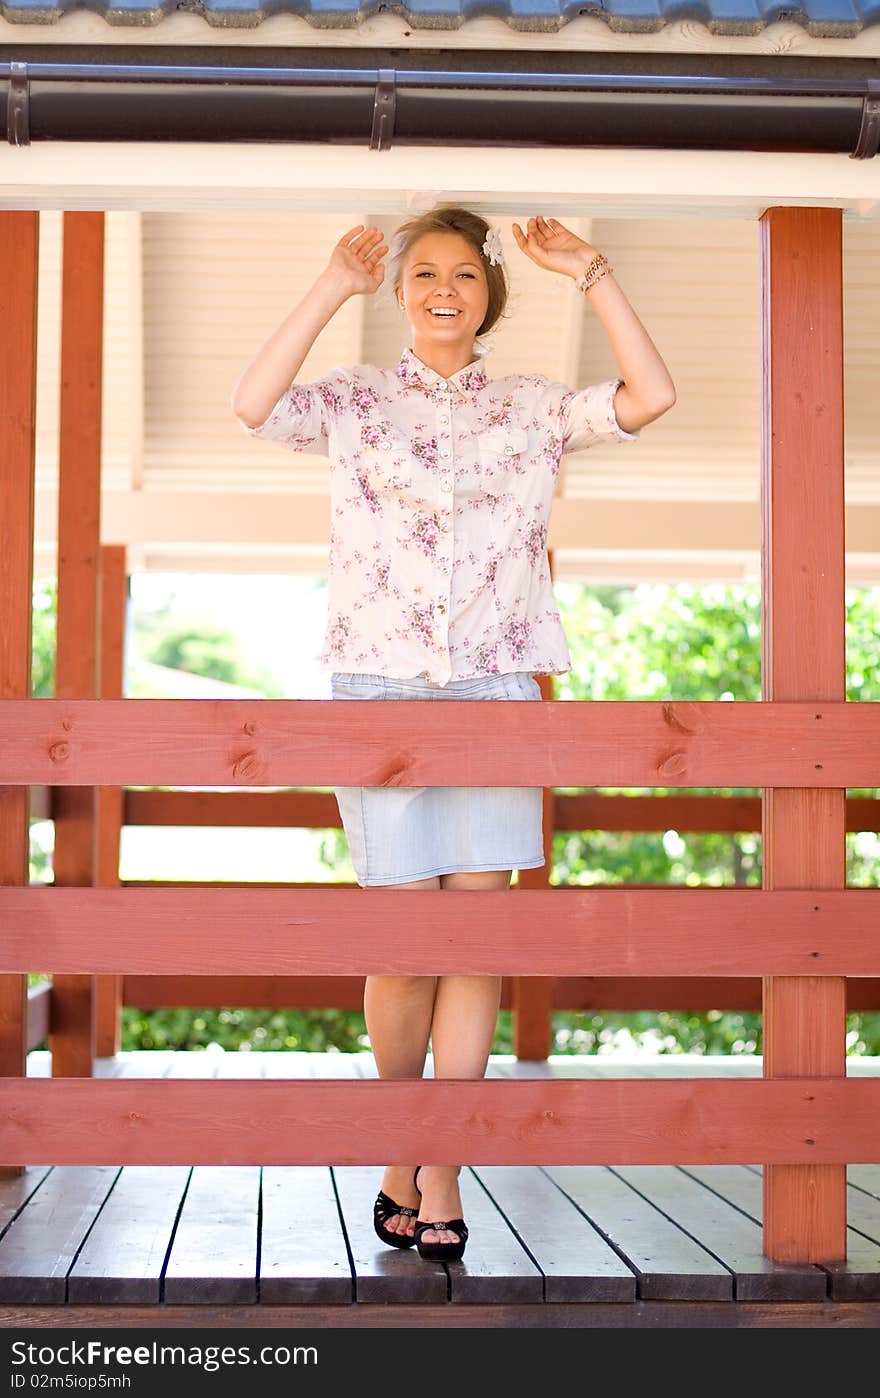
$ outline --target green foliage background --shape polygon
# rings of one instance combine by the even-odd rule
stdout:
[[[561,699],[754,701],[761,698],[760,592],[757,585],[685,585],[591,586],[560,582],[555,589],[572,655],[572,672],[556,677],[556,696]],[[690,886],[761,886],[761,843],[759,833],[713,834],[584,831],[557,833],[552,846],[552,883],[589,886],[635,882]],[[363,1016],[339,1011],[282,1012],[231,1009],[123,1011],[123,1048],[204,1048],[213,1042],[225,1048],[359,1051],[369,1047]],[[760,1053],[761,1015],[731,1012],[721,1006],[704,1014],[684,1014],[671,1007],[640,1013],[556,1013],[553,1024],[553,1052],[582,1054],[645,1046],[661,1053]],[[235,638],[213,623],[164,614],[136,623],[136,640],[145,658],[278,695],[278,688],[269,672],[255,676],[242,666]],[[846,591],[847,700],[880,701],[876,638],[880,629],[880,589]],[[51,694],[54,641],[54,583],[42,579],[35,593],[34,694]],[[847,884],[880,887],[880,842],[874,832],[847,835]],[[847,1053],[880,1052],[880,1014],[851,1014],[847,1021]],[[326,831],[321,838],[321,858],[329,880],[353,877],[342,832]],[[712,794],[712,788],[598,788],[608,794]],[[500,1015],[493,1053],[512,1053],[511,1015]],[[30,878],[50,878],[47,853],[35,847]],[[717,794],[758,796],[759,788],[722,788]],[[873,789],[850,789],[848,795],[875,796]]]

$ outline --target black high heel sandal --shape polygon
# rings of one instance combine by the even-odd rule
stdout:
[[[373,1215],[374,1229],[380,1240],[394,1247],[405,1249],[414,1245],[416,1237],[405,1234],[392,1233],[384,1226],[393,1216],[416,1217],[419,1211],[417,1207],[400,1206],[381,1189],[374,1204]],[[417,1192],[421,1194],[416,1183],[418,1166],[414,1173],[413,1182]]]
[[[461,1260],[469,1234],[469,1230],[463,1219],[459,1218],[445,1222],[416,1221],[414,1240],[416,1244],[419,1256],[424,1260],[443,1262]],[[432,1243],[422,1243],[422,1236],[425,1231],[436,1231],[445,1230],[455,1233],[458,1239],[457,1243],[445,1243],[437,1241]],[[417,1178],[421,1166],[414,1173],[414,1186],[418,1191]]]
[[[414,1239],[419,1256],[424,1260],[443,1262],[460,1260],[463,1255],[468,1235],[468,1229],[463,1219],[459,1219],[442,1222],[416,1222]],[[438,1241],[427,1243],[422,1243],[422,1235],[429,1230],[439,1231],[445,1230],[455,1233],[459,1240],[455,1243],[445,1243]]]

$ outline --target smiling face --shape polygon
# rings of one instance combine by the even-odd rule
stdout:
[[[454,232],[425,234],[414,242],[403,263],[398,294],[413,330],[413,349],[419,358],[435,367],[431,360],[438,358],[441,373],[455,372],[447,366],[461,359],[457,367],[464,367],[473,358],[473,343],[487,312],[489,296],[486,272],[480,256],[463,236]]]

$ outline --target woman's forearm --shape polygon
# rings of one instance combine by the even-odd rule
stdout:
[[[647,414],[646,422],[668,409],[675,403],[675,388],[667,367],[643,324],[610,270],[598,279],[584,295],[606,331],[626,389],[626,402]],[[624,396],[622,388],[617,396]]]
[[[250,427],[260,427],[285,391],[295,379],[317,337],[352,293],[349,285],[334,272],[324,271],[299,303],[266,341],[235,382],[231,397],[232,412]]]

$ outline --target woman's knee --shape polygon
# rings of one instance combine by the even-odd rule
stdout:
[[[366,987],[369,994],[391,997],[418,999],[434,992],[437,976],[371,974],[366,977]]]
[[[409,882],[388,884],[372,884],[367,886],[371,889],[380,889],[384,891],[397,890],[403,891],[408,890],[435,890],[440,888],[440,876],[435,875],[428,878]]]
[[[471,891],[488,891],[509,889],[512,870],[491,870],[472,872],[455,872],[438,876],[443,889]]]

